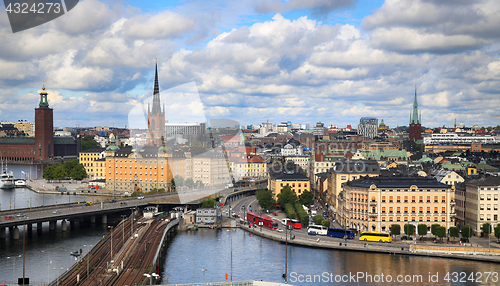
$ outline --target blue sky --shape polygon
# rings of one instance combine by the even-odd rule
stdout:
[[[500,4],[495,0],[473,1],[407,0],[371,1],[341,0],[288,1],[260,0],[107,1],[83,0],[67,14],[51,22],[13,35],[5,10],[0,13],[0,120],[33,119],[42,79],[45,79],[56,126],[134,125],[129,118],[132,110],[145,110],[152,94],[155,61],[158,60],[162,100],[167,106],[167,120],[186,121],[220,118],[237,120],[243,124],[289,121],[305,124],[321,121],[330,126],[357,125],[360,117],[371,116],[382,119],[391,127],[408,124],[416,84],[423,125],[433,127],[445,125],[452,126],[455,119],[468,125],[495,126],[500,124],[492,115],[500,113],[500,71],[499,48]]]

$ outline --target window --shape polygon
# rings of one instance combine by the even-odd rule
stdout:
[[[393,196],[389,196],[389,203],[393,203]]]
[[[489,204],[487,204],[487,210],[491,210],[491,205]]]
[[[480,204],[480,210],[484,210],[484,204]]]
[[[382,207],[382,213],[385,213],[386,208],[384,207]]]
[[[484,220],[484,214],[480,214],[480,220]]]
[[[446,207],[442,207],[442,213],[445,214],[446,212]]]
[[[494,194],[494,200],[498,200],[498,194]]]
[[[491,194],[487,194],[487,200],[491,200]]]
[[[446,197],[444,196],[442,196],[442,202],[445,203],[446,201]]]
[[[392,215],[393,211],[393,207],[389,207],[389,213],[391,213]]]
[[[385,203],[386,201],[386,200],[385,196],[382,196],[382,203]]]
[[[346,176],[341,176],[341,180],[346,180]]]
[[[434,202],[437,203],[438,201],[438,196],[434,196]]]
[[[397,196],[397,202],[400,203],[400,196]]]
[[[416,210],[416,208],[414,207],[412,207],[412,213],[414,214]]]
[[[423,207],[419,207],[419,213],[423,213]]]
[[[438,207],[434,207],[434,213],[437,214],[438,212]]]
[[[480,200],[484,200],[484,194],[481,194],[480,196]]]
[[[415,203],[416,202],[415,197],[416,196],[412,196],[412,203]]]
[[[419,196],[419,203],[422,203],[423,201],[423,196]]]
[[[404,198],[404,202],[407,203],[408,203],[408,196],[405,196]]]
[[[427,196],[427,203],[430,203],[431,201],[430,196]]]
[[[498,221],[498,216],[496,214],[494,216],[493,215],[494,221]]]
[[[408,212],[408,207],[404,207],[404,213],[407,214]]]
[[[427,213],[428,213],[432,212],[430,211],[430,207],[427,207]]]
[[[397,213],[400,213],[400,207],[397,207]]]

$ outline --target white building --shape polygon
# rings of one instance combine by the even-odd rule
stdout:
[[[359,124],[357,128],[357,131],[358,135],[368,138],[372,139],[378,136],[378,120],[377,118],[369,117],[362,117]]]
[[[169,122],[165,123],[165,133],[166,137],[169,137],[177,135],[201,135],[205,134],[206,127],[206,123],[167,123]]]
[[[429,136],[423,138],[423,143],[426,145],[454,144],[473,144],[471,143],[489,144],[500,143],[500,137],[487,135],[485,136],[460,136],[455,133],[447,133],[443,134],[432,134]]]

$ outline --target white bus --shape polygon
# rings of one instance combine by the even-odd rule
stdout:
[[[324,226],[318,225],[312,225],[307,228],[308,235],[309,234],[314,235],[327,235],[328,228]]]

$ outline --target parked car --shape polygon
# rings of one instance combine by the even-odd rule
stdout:
[[[15,217],[12,215],[8,215],[4,217],[6,220],[14,219]]]
[[[146,197],[142,196],[139,196],[136,198],[140,199],[144,199]]]
[[[53,214],[59,214],[62,212],[59,210],[55,210],[54,209]]]
[[[90,206],[91,204],[87,202],[87,203],[84,204],[84,206]]]
[[[18,217],[26,217],[26,214],[22,213],[18,213],[17,216]]]
[[[127,203],[125,202],[120,202],[120,205],[127,205]]]
[[[108,202],[112,203],[115,203],[116,201],[117,200],[113,199]]]

